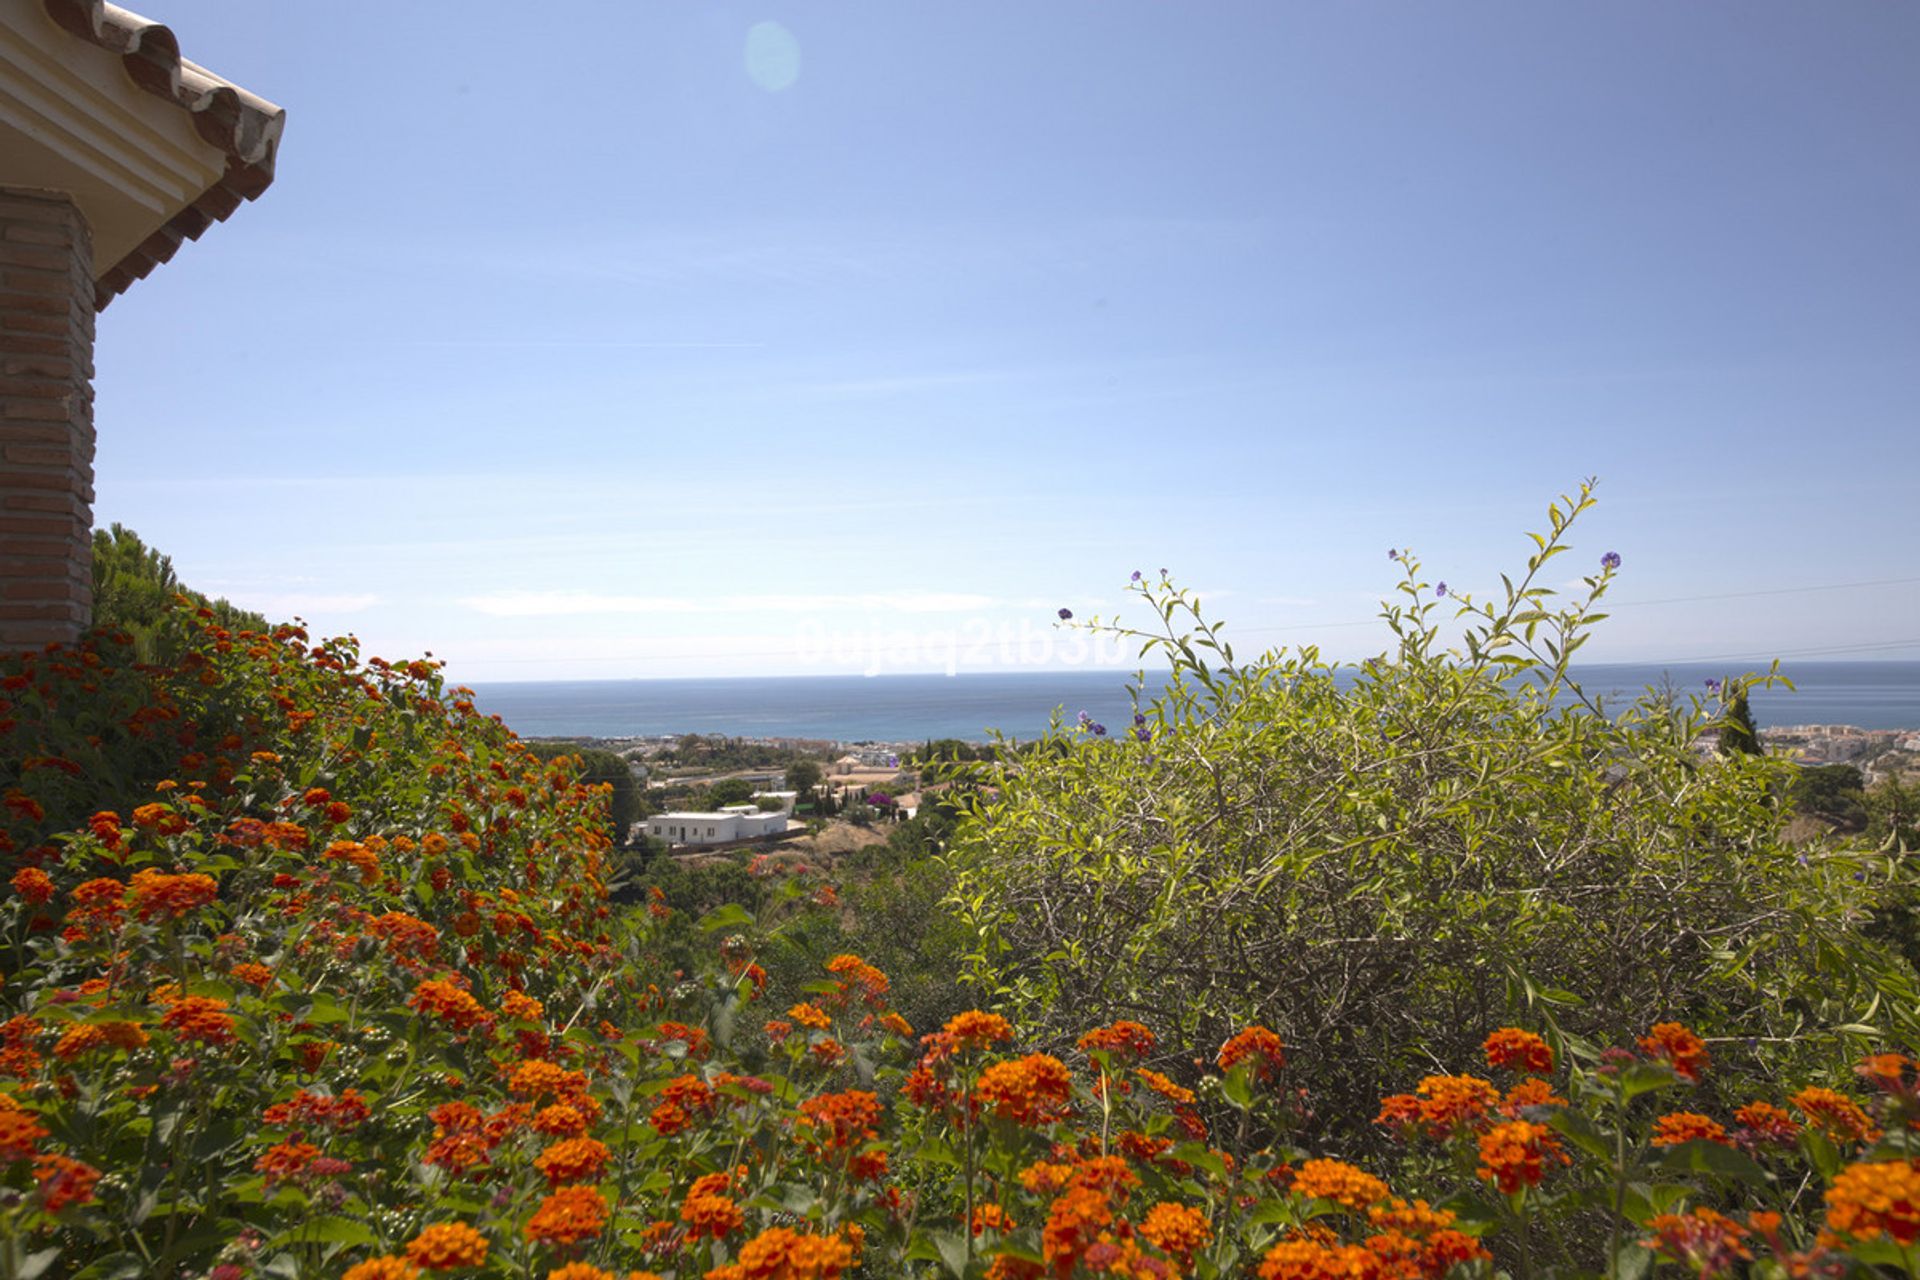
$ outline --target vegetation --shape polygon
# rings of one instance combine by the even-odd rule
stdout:
[[[1909,781],[1894,774],[1881,779],[1864,797],[1868,818],[1866,834],[1869,841],[1888,844],[1905,853],[1920,852],[1920,779]]]
[[[783,769],[802,762],[818,765],[820,756],[818,752],[800,748],[719,736],[688,734],[680,737],[668,748],[655,755],[652,759],[662,767],[722,771],[750,769]]]
[[[1798,812],[1822,819],[1847,832],[1857,832],[1866,828],[1868,817],[1864,781],[1859,770],[1852,765],[1835,764],[1799,767],[1792,776],[1788,791],[1791,803]]]
[[[1316,1091],[1309,1131],[1346,1144],[1367,1143],[1379,1082],[1466,1059],[1481,1028],[1511,1013],[1545,1016],[1594,1039],[1673,1016],[1764,1052],[1729,1050],[1745,1072],[1845,1065],[1873,1041],[1862,1025],[1878,1014],[1901,1039],[1920,1038],[1913,970],[1866,928],[1875,905],[1896,899],[1913,877],[1903,861],[1862,845],[1801,858],[1781,840],[1781,804],[1795,767],[1774,758],[1698,751],[1711,709],[1650,699],[1612,716],[1581,699],[1567,672],[1617,570],[1610,554],[1574,601],[1556,606],[1543,582],[1589,494],[1556,503],[1522,574],[1489,602],[1426,582],[1414,557],[1399,552],[1400,599],[1383,610],[1397,649],[1350,672],[1322,662],[1313,649],[1240,660],[1191,595],[1164,581],[1134,584],[1158,629],[1119,633],[1172,663],[1171,684],[1123,735],[1055,727],[1057,745],[975,773],[988,788],[955,838],[956,902],[981,940],[970,967],[976,991],[1062,1044],[1090,1020],[1137,1019],[1189,1043],[1214,1041],[1252,1020],[1278,1030]]]
[[[740,779],[723,779],[706,788],[697,807],[703,811],[716,812],[725,806],[749,803],[757,788],[753,783]]]
[[[93,613],[96,627],[127,632],[137,653],[144,661],[157,661],[169,652],[169,624],[175,616],[175,597],[184,597],[192,606],[210,609],[214,620],[227,629],[265,631],[269,625],[262,616],[233,606],[224,599],[214,601],[183,586],[176,577],[170,558],[145,545],[135,532],[116,522],[105,530],[94,530],[92,549]]]
[[[1719,747],[1723,752],[1756,755],[1763,754],[1757,727],[1752,717],[1748,692],[1742,681],[1734,680],[1725,682],[1728,691],[1719,734]]]
[[[1784,849],[1782,764],[1692,751],[1705,708],[1559,713],[1546,706],[1613,567],[1570,612],[1548,610],[1529,576],[1493,608],[1462,598],[1459,653],[1444,656],[1419,568],[1409,562],[1398,652],[1346,691],[1311,657],[1239,663],[1186,595],[1152,587],[1176,680],[1122,742],[1059,730],[1040,750],[979,762],[934,805],[828,876],[768,857],[648,864],[641,904],[610,901],[609,788],[517,741],[424,662],[363,661],[352,642],[227,627],[210,605],[169,614],[170,659],[145,665],[124,632],[0,662],[0,947],[0,1276],[553,1280],[815,1280],[855,1277],[1068,1280],[1095,1276],[1355,1280],[1753,1273],[1775,1278],[1920,1271],[1920,1188],[1911,970],[1860,922],[1913,889],[1900,856],[1841,841]],[[1085,937],[1048,934],[1047,912],[1081,922]],[[1565,507],[1532,569],[1557,555]]]
[[[634,825],[648,815],[648,806],[643,788],[636,781],[628,762],[609,750],[550,740],[528,742],[528,748],[537,758],[550,761],[560,759],[570,760],[575,779],[589,786],[606,786],[609,793],[609,837],[615,846],[628,845]]]

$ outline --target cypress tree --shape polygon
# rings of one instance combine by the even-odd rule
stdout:
[[[1729,691],[1726,699],[1719,742],[1723,752],[1753,755],[1763,754],[1757,729],[1750,712],[1747,687],[1737,682],[1729,680],[1725,686]]]

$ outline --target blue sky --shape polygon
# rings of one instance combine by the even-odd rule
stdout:
[[[1452,585],[1482,591],[1521,561],[1548,499],[1595,473],[1602,503],[1578,528],[1568,578],[1617,549],[1625,566],[1591,658],[1920,657],[1920,172],[1910,147],[1920,112],[1920,6],[1851,0],[1511,3],[829,2],[646,0],[554,6],[148,0],[191,58],[289,109],[275,186],[108,309],[99,330],[97,522],[124,521],[171,555],[186,582],[400,657],[431,649],[463,680],[768,674],[1078,661],[1048,629],[1055,607],[1112,611],[1130,570],[1169,567],[1254,645],[1311,642],[1353,658],[1384,647],[1373,604],[1394,583],[1386,548],[1411,545]]]

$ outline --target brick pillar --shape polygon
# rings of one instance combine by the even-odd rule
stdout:
[[[59,192],[0,188],[0,651],[14,651],[74,640],[90,621],[92,604],[90,551],[95,436],[92,414],[94,295],[90,235],[81,213]]]

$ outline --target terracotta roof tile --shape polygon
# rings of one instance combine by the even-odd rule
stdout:
[[[122,259],[101,272],[96,283],[96,309],[103,309],[111,299],[173,256],[183,241],[197,238],[214,222],[226,219],[243,201],[255,199],[272,182],[275,154],[286,116],[284,110],[181,57],[176,36],[165,26],[102,0],[42,0],[46,13],[65,30],[118,56],[135,85],[184,109],[199,136],[228,156],[223,176]]]

